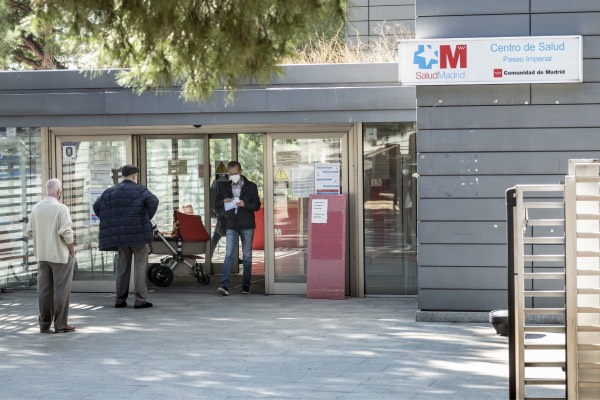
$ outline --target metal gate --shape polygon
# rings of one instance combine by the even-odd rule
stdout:
[[[594,160],[569,160],[569,171],[564,184],[550,185],[519,185],[507,191],[509,234],[509,341],[510,399],[548,398],[543,389],[553,388],[552,393],[560,392],[563,399],[600,399],[600,163]]]

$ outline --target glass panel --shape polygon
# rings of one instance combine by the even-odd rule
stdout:
[[[260,133],[245,133],[243,134],[238,134],[238,160],[242,167],[243,175],[256,184],[259,196],[262,204],[260,210],[255,213],[255,217],[256,227],[252,247],[252,266],[253,282],[257,281],[256,277],[264,274],[264,198],[263,194],[264,188],[264,156],[263,142],[264,134]],[[241,248],[241,244],[238,249],[240,253],[239,258],[242,259]],[[243,268],[242,264],[239,265]]]
[[[410,295],[417,294],[416,231],[416,182],[412,176],[416,171],[415,123],[394,123],[390,124],[363,124],[364,156],[364,230],[365,252],[365,294]]]
[[[41,164],[41,134],[39,128],[0,128],[0,288],[17,287],[35,285],[37,269],[32,252],[32,247],[27,240],[26,229],[26,222],[33,205],[42,199]]]
[[[275,257],[274,274],[275,283],[306,283],[307,246],[308,242],[308,197],[310,193],[314,193],[314,163],[339,163],[341,176],[342,169],[341,139],[273,139],[274,180],[273,187],[274,221],[274,253]],[[340,185],[343,180],[340,175]]]
[[[179,139],[146,139],[147,186],[149,190],[157,196],[160,201],[158,210],[153,220],[157,225],[160,231],[171,232],[173,228],[173,211],[177,209],[190,213],[201,216],[203,222],[207,221],[204,214],[204,188],[205,184],[204,175],[204,138],[181,138]]]
[[[209,138],[209,147],[211,174],[211,184],[214,179],[216,179],[216,163],[222,161],[224,162],[225,168],[232,157],[232,138]],[[212,257],[211,262],[217,264],[222,264],[225,256],[225,237],[219,237],[219,240],[214,245],[211,240],[211,247],[214,246],[211,256]],[[214,238],[217,221],[216,216],[217,215],[211,214],[211,238]],[[211,199],[211,211],[213,208],[212,206],[215,199]]]
[[[106,189],[119,182],[120,178],[120,168],[127,163],[127,144],[125,140],[88,140],[76,142],[63,142],[61,151],[62,163],[63,203],[69,207],[72,219],[77,247],[77,266],[74,279],[79,280],[112,280],[114,273],[114,258],[115,252],[102,252],[98,251],[99,220],[93,214],[92,205],[96,198]]]

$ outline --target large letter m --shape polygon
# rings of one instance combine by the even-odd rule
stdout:
[[[450,45],[440,45],[440,68],[444,69],[448,68],[448,63],[450,68],[457,68],[457,64],[460,68],[467,68],[467,45],[456,45],[455,52],[453,53]]]

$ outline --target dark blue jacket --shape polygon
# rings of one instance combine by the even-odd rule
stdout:
[[[116,251],[119,246],[147,244],[153,241],[153,235],[151,221],[157,210],[159,202],[158,198],[145,187],[130,180],[126,180],[110,188],[105,190],[93,205],[94,213],[100,218],[99,249],[103,251]]]
[[[239,199],[244,201],[245,206],[237,208],[237,214],[234,208],[226,212],[226,225],[227,229],[239,230],[240,229],[252,229],[256,227],[255,222],[255,217],[254,213],[260,209],[261,205],[256,184],[250,181],[243,175],[244,182]],[[231,182],[226,182],[219,186],[220,191],[217,195],[215,203],[215,208],[220,212],[224,212],[224,199],[233,197]]]

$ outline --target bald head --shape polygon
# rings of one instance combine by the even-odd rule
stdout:
[[[61,180],[54,178],[49,180],[46,183],[46,192],[48,196],[51,196],[58,197],[59,192],[63,191],[62,190]]]

